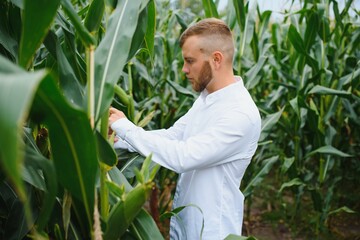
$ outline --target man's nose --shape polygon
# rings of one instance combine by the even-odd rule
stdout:
[[[189,68],[184,64],[182,68],[182,70],[185,74],[189,73]]]

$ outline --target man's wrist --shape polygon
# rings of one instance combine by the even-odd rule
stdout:
[[[111,128],[121,139],[125,139],[126,135],[127,132],[132,130],[136,128],[136,125],[131,122],[131,121],[126,118],[122,118],[117,120],[111,124]]]

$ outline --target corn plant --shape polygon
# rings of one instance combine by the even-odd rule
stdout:
[[[150,157],[145,160],[140,171],[136,170],[136,180],[132,186],[116,166],[117,157],[108,139],[107,121],[108,117],[108,109],[113,100],[114,87],[123,74],[122,68],[141,46],[152,52],[152,46],[148,44],[154,37],[154,32],[147,26],[147,22],[154,24],[155,9],[153,1],[71,1],[67,0],[47,1],[40,0],[32,1],[1,1],[0,6],[1,11],[0,36],[0,108],[3,113],[0,118],[1,172],[0,200],[1,204],[0,238],[5,239],[21,239],[26,235],[31,238],[82,239],[116,239],[125,235],[143,239],[161,239],[162,237],[150,215],[142,207],[150,193],[157,167],[150,163]],[[126,95],[128,108],[132,109],[132,98]]]
[[[328,217],[340,211],[352,213],[351,206],[355,206],[354,199],[358,199],[359,195],[350,194],[349,198],[341,197],[343,191],[341,185],[356,184],[355,176],[359,175],[358,153],[359,143],[358,122],[359,102],[359,45],[358,41],[360,30],[356,21],[349,13],[353,1],[348,1],[341,12],[336,1],[304,1],[297,11],[289,9],[282,22],[270,22],[271,11],[261,13],[258,8],[242,1],[234,1],[238,26],[233,29],[238,33],[238,55],[235,59],[235,68],[239,74],[243,76],[247,87],[255,98],[263,117],[262,133],[257,153],[245,176],[244,191],[251,203],[252,186],[258,186],[269,171],[272,164],[276,164],[279,170],[272,170],[272,175],[279,184],[277,189],[269,186],[278,196],[274,201],[279,201],[285,206],[283,218],[289,217],[293,226],[297,225],[305,216],[300,213],[306,208],[304,198],[311,197],[313,205],[310,221],[314,227],[307,227],[312,235],[320,235],[329,230],[326,224]],[[293,204],[281,198],[288,188],[295,200]],[[330,17],[330,12],[334,12],[334,19]],[[295,229],[299,232],[305,229]]]

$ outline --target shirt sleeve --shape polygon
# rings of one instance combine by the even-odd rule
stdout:
[[[233,160],[233,155],[238,159],[251,157],[253,153],[248,151],[251,147],[250,144],[257,145],[257,140],[255,136],[251,136],[252,129],[256,127],[246,115],[242,114],[236,114],[232,113],[227,116],[222,116],[215,124],[198,134],[183,140],[168,138],[151,131],[146,131],[141,128],[136,126],[126,118],[118,120],[111,125],[112,129],[126,142],[142,155],[146,156],[152,153],[153,155],[152,160],[161,165],[178,173],[184,172],[200,168],[203,168]]]
[[[119,138],[117,142],[114,143],[114,148],[117,149],[125,149],[131,152],[136,152],[136,150],[130,145],[125,141],[118,136],[117,137]]]
[[[185,115],[175,122],[173,126],[167,129],[151,130],[152,131],[148,131],[154,135],[172,140],[181,139],[182,139],[185,127],[186,127],[188,115],[186,113]]]

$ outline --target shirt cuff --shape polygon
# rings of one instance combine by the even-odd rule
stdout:
[[[138,127],[126,118],[122,118],[120,119],[119,119],[113,123],[112,123],[111,127],[114,132],[115,130],[116,135],[118,135],[121,139],[125,140],[125,139],[127,132],[128,132]]]
[[[130,152],[135,152],[136,150],[130,145],[125,141],[123,140],[119,137],[118,141],[114,143],[114,148],[117,149],[125,149],[129,151]]]

